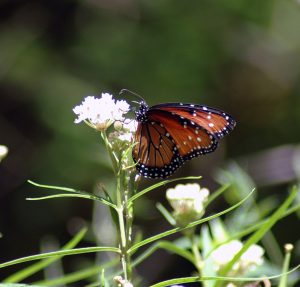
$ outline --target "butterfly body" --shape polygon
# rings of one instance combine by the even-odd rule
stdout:
[[[169,176],[175,172],[182,164],[191,159],[207,153],[213,152],[218,147],[218,140],[222,138],[232,130],[236,124],[234,119],[228,114],[220,110],[201,105],[177,103],[169,103],[161,104],[150,107],[142,100],[139,110],[136,113],[136,118],[138,125],[135,137],[136,144],[133,150],[133,158],[136,163],[136,167],[139,173],[145,177],[154,178],[164,178]]]

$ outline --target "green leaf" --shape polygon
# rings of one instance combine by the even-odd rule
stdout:
[[[225,241],[230,237],[225,227],[223,222],[220,218],[216,218],[209,223],[212,236],[215,244],[217,243],[221,243],[221,244]]]
[[[230,187],[230,184],[227,184],[223,185],[215,191],[210,195],[207,201],[204,205],[204,207],[206,207],[218,197],[225,191]]]
[[[144,245],[148,244],[152,242],[163,238],[170,235],[196,226],[200,224],[208,221],[212,219],[220,216],[227,213],[236,208],[242,204],[253,194],[254,190],[252,190],[247,196],[236,204],[227,209],[213,215],[193,222],[184,227],[178,227],[161,233],[154,236],[148,238],[132,246],[129,250],[130,253],[135,251],[137,249]]]
[[[37,183],[31,180],[27,180],[27,182],[35,186],[42,188],[58,190],[69,192],[78,193],[80,193],[80,191],[72,188],[63,187],[59,186],[48,185],[42,184]]]
[[[121,252],[119,248],[111,247],[88,247],[84,248],[80,248],[68,250],[62,250],[53,252],[49,252],[35,255],[28,256],[5,262],[0,264],[0,268],[4,268],[10,266],[26,262],[36,260],[47,258],[55,256],[62,256],[60,257],[66,256],[73,255],[90,253],[101,252],[110,252],[119,253]]]
[[[101,276],[101,286],[99,287],[105,287],[105,269],[102,269]]]
[[[102,203],[107,205],[115,209],[116,209],[116,205],[114,204],[110,201],[104,198],[88,192],[76,190],[75,189],[57,186],[39,184],[30,180],[28,180],[29,183],[35,186],[42,188],[58,190],[64,191],[69,193],[63,194],[58,194],[47,196],[31,198],[27,198],[27,200],[41,200],[57,198],[66,197],[78,197],[88,199],[95,200]]]
[[[255,224],[248,227],[243,230],[232,235],[225,241],[219,244],[216,244],[213,249],[211,249],[209,253],[205,255],[204,254],[204,259],[210,255],[212,251],[216,249],[223,244],[229,242],[234,239],[239,239],[252,233],[256,230],[258,229],[270,219],[268,218],[266,218]],[[300,204],[289,208],[289,209],[286,210],[279,220],[280,220],[286,217],[299,210],[300,210]]]
[[[174,254],[176,254],[184,258],[192,263],[194,263],[194,258],[192,254],[188,251],[179,247],[175,244],[171,242],[167,241],[159,241],[157,242],[151,246],[134,260],[132,264],[133,266],[134,267],[138,265],[151,255],[156,251],[159,249],[163,249],[170,252]]]
[[[3,280],[3,282],[8,283],[14,283],[19,282],[32,275],[46,267],[52,263],[60,259],[63,256],[56,256],[58,257],[54,257],[46,259],[40,262],[34,264],[17,272]],[[62,250],[72,249],[74,247],[82,240],[85,235],[87,231],[87,228],[84,228],[78,232],[66,245],[62,247]]]
[[[202,282],[208,280],[213,280],[217,282],[229,282],[241,282],[245,281],[246,282],[261,281],[262,277],[234,277],[214,276],[205,276],[199,277],[193,276],[195,277],[185,277],[167,280],[166,281],[160,282],[150,286],[148,287],[166,287],[177,284],[191,283],[198,282]],[[272,276],[267,276],[263,277],[270,280],[280,278],[281,276],[290,274],[300,268],[300,264],[297,266],[285,273]]]
[[[207,225],[204,225],[201,230],[200,238],[202,247],[202,256],[206,258],[207,255],[213,247],[213,241],[212,239]],[[216,272],[215,268],[214,263],[211,257],[208,257],[204,262],[203,268],[202,268],[201,272],[202,276],[216,276]],[[203,283],[205,287],[210,287],[213,285],[213,281],[206,281]]]
[[[156,206],[157,208],[165,218],[170,224],[170,225],[174,226],[176,225],[176,221],[172,215],[170,213],[161,203],[157,203]]]
[[[264,235],[267,231],[271,229],[274,224],[281,218],[289,206],[293,201],[297,195],[298,190],[297,187],[293,187],[293,188],[290,195],[289,196],[284,202],[262,226],[246,241],[241,249],[226,266],[225,266],[220,275],[225,275],[231,270],[233,266],[240,258],[245,251],[253,244],[257,243]],[[215,287],[220,286],[221,282],[216,282]]]
[[[141,196],[147,193],[148,192],[153,190],[161,186],[165,185],[169,183],[178,181],[183,180],[199,179],[203,178],[200,176],[188,176],[190,177],[185,177],[168,180],[163,181],[153,185],[137,193],[131,197],[128,201],[129,204]]]
[[[67,274],[62,277],[46,280],[35,282],[35,284],[43,286],[57,286],[69,284],[93,277],[91,276],[99,275],[102,271],[115,266],[120,262],[119,258],[116,258],[106,263],[101,265],[93,266],[73,272],[69,274]]]

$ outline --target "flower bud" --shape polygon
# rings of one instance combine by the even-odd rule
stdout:
[[[123,128],[123,123],[120,121],[115,121],[114,124],[114,129],[117,131],[121,131]]]
[[[200,185],[195,183],[196,184],[179,184],[174,188],[167,189],[166,196],[170,204],[174,210],[173,214],[178,224],[179,225],[184,226],[191,222],[201,218],[204,213],[204,204],[207,200],[209,194],[209,190],[205,188],[200,189]]]

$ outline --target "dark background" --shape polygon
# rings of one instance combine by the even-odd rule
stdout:
[[[84,125],[75,125],[72,108],[88,95],[98,95],[106,91],[117,95],[120,89],[128,88],[142,95],[150,105],[162,102],[189,102],[205,104],[223,109],[234,116],[238,123],[233,133],[224,140],[216,152],[188,163],[174,176],[191,175],[204,175],[203,183],[212,189],[218,185],[212,179],[216,169],[227,164],[229,159],[237,161],[254,179],[259,188],[259,197],[276,194],[285,199],[288,186],[296,182],[300,171],[300,154],[298,148],[300,137],[300,0],[231,0],[171,1],[99,0],[75,1],[71,0],[33,1],[1,0],[0,5],[0,143],[9,147],[9,155],[0,163],[0,231],[4,237],[0,239],[1,262],[39,252],[41,238],[48,235],[54,236],[60,245],[66,242],[78,227],[82,219],[88,223],[92,220],[92,204],[78,199],[68,199],[39,202],[25,201],[26,197],[44,195],[43,191],[29,185],[26,180],[31,179],[42,183],[67,186],[92,191],[98,181],[108,184],[113,180],[112,172],[107,166],[107,157],[98,134]],[[160,217],[154,207],[154,202],[164,199],[164,193],[153,192],[143,204],[137,207],[137,224],[146,224],[154,227],[145,231],[151,235],[168,227],[156,222]],[[151,282],[172,277],[176,268],[170,261],[177,262],[174,255],[167,264],[158,266],[153,259],[140,268],[139,272]],[[299,237],[299,221],[294,218],[279,227],[277,233],[280,245],[291,239],[295,245]],[[4,277],[16,269],[12,268],[1,271]],[[146,186],[152,181],[145,181]]]

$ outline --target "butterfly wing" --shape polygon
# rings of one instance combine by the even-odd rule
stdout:
[[[189,104],[166,103],[166,104],[157,105],[150,108],[145,115],[147,120],[139,123],[136,135],[136,145],[133,150],[133,158],[137,165],[137,169],[142,176],[153,178],[164,178],[170,175],[178,169],[184,162],[200,155],[212,152],[217,148],[218,140],[230,132],[235,127],[235,122],[231,116],[222,111],[204,106]]]
[[[183,161],[177,150],[175,142],[169,135],[163,125],[158,122],[151,121],[146,123],[139,123],[136,133],[136,139],[135,137],[136,144],[133,149],[133,158],[136,163],[136,167],[139,173],[146,177],[155,178],[164,178],[170,175],[178,168],[182,165]]]
[[[166,131],[166,135],[171,138],[174,144],[174,148],[184,160],[187,160],[197,156],[211,152],[215,150],[218,144],[218,142],[215,136],[201,126],[189,121],[178,114],[169,112],[159,109],[153,109],[151,108],[148,113],[148,116],[151,121],[158,122],[164,127]]]
[[[195,125],[200,126],[219,139],[223,138],[227,134],[232,131],[236,124],[236,121],[228,114],[218,109],[212,108],[207,106],[191,104],[166,103],[154,106],[150,109],[164,111],[179,116],[181,122],[187,121]]]

